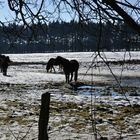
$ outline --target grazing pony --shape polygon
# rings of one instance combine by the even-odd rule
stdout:
[[[52,72],[52,69],[55,73],[54,65],[56,65],[55,60],[55,58],[50,58],[47,64],[46,69],[48,73],[49,71]]]
[[[55,62],[57,65],[61,65],[63,68],[64,73],[65,75],[66,81],[68,84],[71,80],[72,82],[73,77],[73,73],[75,73],[74,80],[77,81],[78,74],[79,64],[77,60],[72,60],[68,61],[70,60],[64,58],[60,56],[57,56],[55,60]],[[70,79],[70,75],[71,73],[71,77]]]
[[[5,77],[7,74],[7,70],[10,63],[11,62],[9,56],[1,55],[0,53],[0,67],[1,71]]]

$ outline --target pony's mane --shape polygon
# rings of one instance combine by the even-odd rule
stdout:
[[[56,59],[61,60],[69,60],[65,58],[60,56],[57,56]]]
[[[60,56],[57,56],[56,59],[56,64],[57,62],[60,63],[65,63],[69,62],[69,60]]]

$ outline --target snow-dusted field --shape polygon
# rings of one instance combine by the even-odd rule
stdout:
[[[35,54],[7,54],[13,62],[28,62],[23,65],[10,65],[8,71],[8,76],[3,76],[0,72],[0,140],[37,140],[38,134],[38,123],[40,99],[42,94],[46,92],[51,92],[51,106],[49,128],[49,135],[51,140],[64,140],[68,139],[75,140],[94,140],[91,118],[91,114],[94,109],[91,109],[91,102],[95,103],[98,105],[96,117],[97,121],[97,128],[100,134],[111,139],[114,138],[123,137],[123,139],[139,139],[140,131],[140,64],[128,63],[123,65],[111,63],[109,67],[104,63],[101,62],[105,61],[140,60],[140,52],[129,52],[125,53],[119,52],[112,53],[112,52],[101,53],[102,59],[99,57],[95,58],[96,54],[91,52],[79,52],[75,53],[57,53]],[[78,90],[73,90],[72,86],[65,83],[65,78],[63,73],[58,71],[58,67],[55,67],[57,72],[55,73],[46,73],[46,65],[49,59],[59,55],[69,59],[77,59],[80,64],[78,82],[87,85],[79,87]],[[126,94],[126,96],[119,96],[121,91],[117,86],[122,85]],[[137,108],[135,114],[130,107],[130,104]]]
[[[48,60],[53,57],[55,58],[56,56],[60,55],[68,59],[74,59],[78,60],[80,64],[79,73],[79,80],[99,81],[109,82],[113,80],[114,82],[114,77],[112,76],[110,71],[108,67],[104,63],[100,64],[96,63],[99,61],[103,61],[99,56],[95,59],[93,58],[97,55],[96,54],[92,52],[82,52],[78,53],[56,53],[36,54],[11,54],[7,55],[10,56],[11,60],[15,62],[42,62],[42,65],[28,65],[12,66],[8,68],[9,77],[2,78],[4,77],[2,76],[1,75],[0,80],[1,82],[20,83],[32,83],[36,82],[37,83],[49,81],[64,81],[65,79],[64,75],[60,74],[56,74],[46,73],[46,68],[45,70],[46,65],[43,64],[47,64]],[[125,64],[121,66],[119,65],[110,65],[110,67],[113,73],[117,76],[119,81],[121,79],[123,83],[127,85],[127,84],[131,85],[138,86],[140,85],[140,64],[129,64],[125,65]],[[140,60],[140,52],[129,52],[125,53],[119,52],[108,52],[104,53],[101,53],[101,55],[104,59],[106,61],[111,61],[130,60]],[[131,76],[131,80],[129,80],[130,78]]]

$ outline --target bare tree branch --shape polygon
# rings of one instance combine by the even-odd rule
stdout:
[[[103,2],[104,2],[108,5],[112,7],[113,9],[114,10],[123,18],[125,23],[126,23],[137,32],[140,33],[140,27],[133,19],[133,18],[128,15],[122,8],[117,5],[116,1],[103,0]],[[133,8],[135,7],[130,7]]]

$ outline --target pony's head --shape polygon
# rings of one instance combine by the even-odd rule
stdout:
[[[46,69],[48,73],[50,69],[51,70],[54,69],[53,66],[56,65],[55,60],[55,58],[50,58],[47,64]]]
[[[46,69],[48,73],[51,68],[50,65],[47,64]]]
[[[49,59],[49,60],[46,66],[47,73],[48,71],[49,73],[50,68],[51,70],[53,66],[53,58]]]

